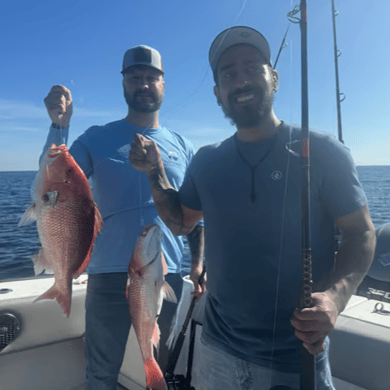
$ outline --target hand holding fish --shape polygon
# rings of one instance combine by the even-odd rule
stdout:
[[[337,306],[329,292],[312,293],[313,307],[295,310],[290,321],[295,330],[296,337],[303,341],[303,344],[308,351],[314,355],[324,351],[325,347],[325,337],[330,334],[335,325],[338,313]]]
[[[160,152],[156,143],[139,134],[136,134],[131,144],[131,147],[129,155],[129,160],[134,168],[149,175],[157,169],[163,169],[163,165]]]
[[[49,93],[44,100],[45,105],[47,109],[49,116],[53,124],[59,127],[68,127],[70,122],[73,111],[72,99],[70,90],[65,87],[61,85],[54,85],[51,89]]]

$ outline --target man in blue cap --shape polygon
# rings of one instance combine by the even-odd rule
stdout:
[[[180,275],[183,250],[183,240],[173,235],[161,221],[154,206],[149,184],[128,162],[130,143],[136,133],[140,133],[157,144],[163,152],[162,156],[169,179],[177,190],[183,181],[185,172],[194,154],[193,146],[188,140],[160,125],[159,120],[159,110],[163,100],[165,87],[163,67],[160,52],[150,47],[141,45],[130,49],[124,55],[122,68],[124,96],[128,106],[128,112],[126,118],[100,126],[92,126],[73,143],[69,150],[92,184],[93,195],[103,217],[103,228],[96,240],[92,257],[87,271],[89,275],[86,302],[86,390],[116,390],[118,375],[122,362],[131,323],[126,295],[127,271],[136,240],[145,225],[158,224],[163,232],[162,248],[168,267],[167,281],[174,290],[179,302],[183,282]],[[52,122],[43,153],[54,143],[59,145],[67,142],[71,116],[73,111],[71,93],[65,86],[54,85],[45,100],[47,110]],[[168,353],[166,344],[172,319],[176,310],[176,305],[165,300],[158,321],[161,332],[158,362],[164,372]],[[188,237],[193,262],[202,257],[202,226],[198,226]]]
[[[197,153],[191,163],[179,192],[171,186],[166,176],[157,145],[138,134],[133,141],[129,159],[134,167],[148,175],[157,209],[162,219],[175,234],[187,234],[204,216],[207,269],[207,295],[203,322],[199,380],[201,390],[247,390],[299,389],[301,345],[316,356],[316,390],[333,390],[328,357],[329,335],[336,321],[369,268],[374,254],[375,232],[367,206],[367,201],[348,148],[331,136],[313,130],[310,134],[311,168],[311,212],[313,276],[315,291],[312,295],[313,307],[299,310],[302,283],[301,190],[302,172],[300,154],[301,129],[279,120],[273,111],[273,98],[278,88],[278,73],[272,68],[269,44],[262,34],[252,28],[239,26],[224,30],[210,46],[209,59],[215,82],[214,94],[224,113],[238,129],[233,136],[220,143],[203,147]],[[334,225],[341,231],[341,243],[335,258]]]

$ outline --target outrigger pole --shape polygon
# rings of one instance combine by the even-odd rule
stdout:
[[[342,53],[337,49],[336,28],[336,24],[335,19],[339,12],[335,10],[334,0],[332,0],[332,14],[333,26],[334,48],[335,69],[336,85],[336,94],[337,110],[338,132],[338,138],[340,142],[344,143],[342,132],[341,108],[341,102],[345,99],[345,95],[342,93],[340,93],[339,86],[338,62],[338,58]]]
[[[300,6],[295,7],[288,15],[289,20],[294,23],[299,23],[301,31],[301,84],[302,126],[301,152],[302,174],[302,273],[303,278],[302,283],[301,308],[307,308],[312,306],[312,293],[313,289],[312,272],[311,238],[310,203],[310,154],[308,108],[308,69],[307,46],[307,0],[300,0]],[[315,373],[315,355],[310,354],[302,344],[301,351],[302,359],[301,363],[300,386],[300,390],[315,390],[316,386]],[[300,11],[300,19],[294,16]]]

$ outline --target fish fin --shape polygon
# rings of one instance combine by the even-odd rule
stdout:
[[[129,277],[128,277],[126,289],[126,299],[128,299],[130,294],[129,295],[130,291],[129,293],[130,285],[130,281]]]
[[[163,269],[163,275],[169,274],[168,273],[168,268],[163,252],[161,252],[161,256]]]
[[[164,281],[161,287],[161,290],[163,294],[163,299],[173,303],[177,303],[177,299],[175,294],[171,286],[165,281]]]
[[[25,225],[27,225],[33,222],[37,219],[36,206],[34,202],[24,213],[23,213],[20,220],[18,224],[18,227]]]
[[[94,234],[95,238],[100,231],[101,231],[103,224],[103,219],[96,203],[94,203],[95,217]]]
[[[158,351],[159,348],[160,334],[160,330],[158,325],[156,321],[152,336],[153,344]]]
[[[152,357],[144,360],[144,364],[146,377],[146,384],[149,389],[158,390],[167,390],[167,386],[161,369],[155,359]]]
[[[47,274],[54,274],[54,272],[50,263],[45,256],[44,251],[42,248],[37,254],[32,257],[32,259],[34,266],[34,271],[36,276],[42,273]]]
[[[54,284],[50,289],[40,296],[34,300],[34,303],[40,300],[47,299],[56,299],[57,301],[60,305],[63,310],[65,315],[69,318],[71,306],[71,289],[66,290],[68,291],[63,292],[60,290],[56,284]]]
[[[93,202],[94,208],[94,227],[93,238],[92,238],[88,252],[83,262],[79,268],[78,270],[73,273],[72,278],[77,278],[84,272],[87,267],[89,263],[91,258],[95,240],[102,227],[103,223],[102,217],[100,212],[96,204],[94,203]]]

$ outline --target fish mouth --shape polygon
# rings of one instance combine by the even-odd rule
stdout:
[[[53,144],[49,150],[48,153],[48,157],[51,158],[57,158],[59,155],[67,152],[67,149],[65,145],[56,146]]]

